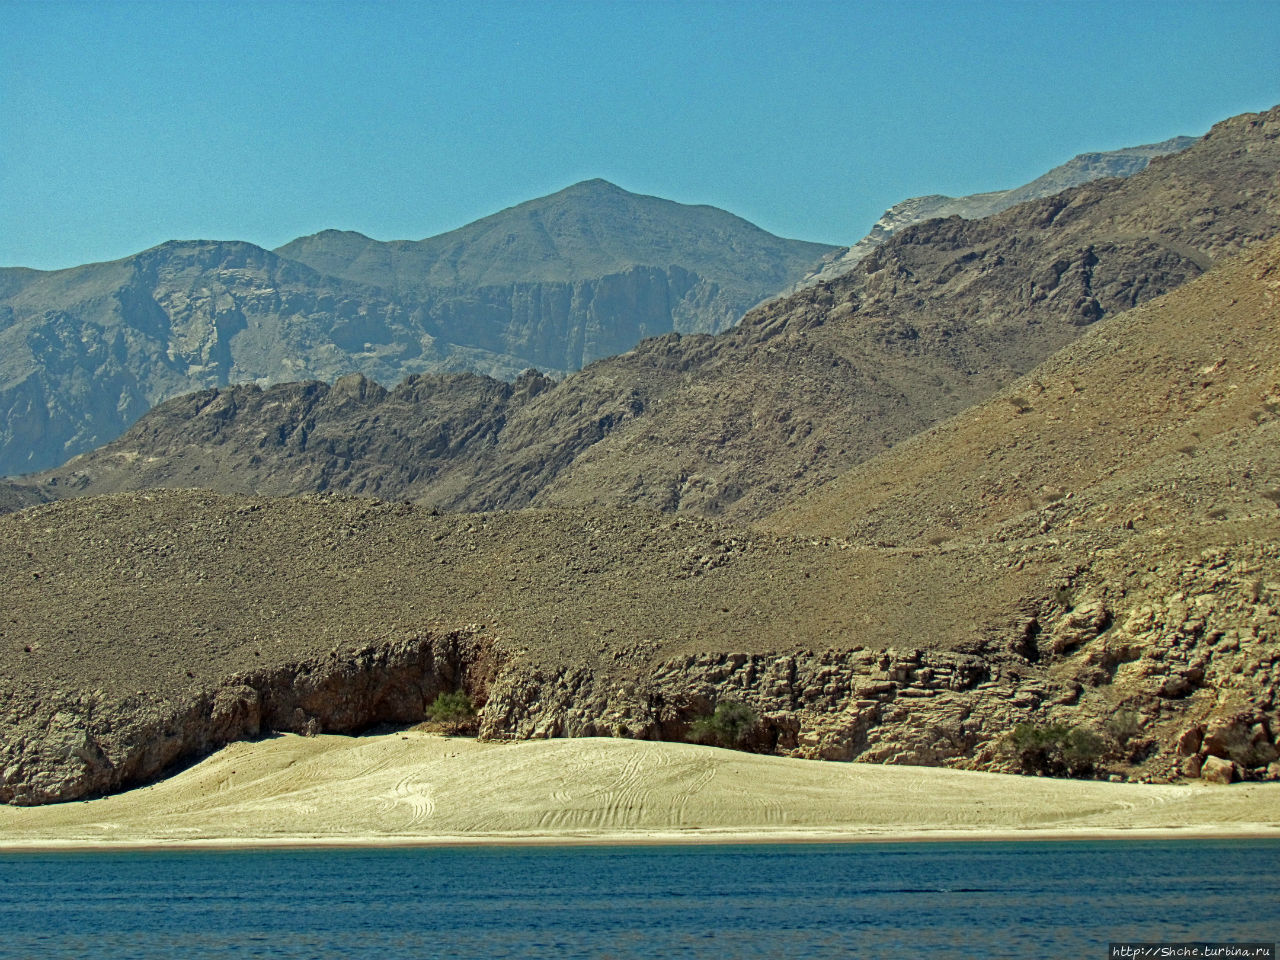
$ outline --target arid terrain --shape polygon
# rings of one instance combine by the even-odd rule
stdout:
[[[36,478],[46,496],[80,495],[165,486],[275,495],[332,491],[414,501],[444,510],[488,510],[601,504],[756,520],[928,427],[988,397],[1087,331],[1094,323],[1175,289],[1214,262],[1280,230],[1280,110],[1224,121],[1186,151],[1157,159],[1133,177],[1098,181],[979,220],[935,220],[903,229],[845,276],[751,310],[735,328],[716,337],[663,335],[557,382],[530,373],[511,384],[476,375],[420,376],[386,388],[352,376],[336,384],[294,383],[263,390],[251,385],[185,395],[156,408],[117,441]]]
[[[1238,802],[1170,781],[1280,780],[1280,238],[1280,108],[1219,123],[1204,140],[1126,180],[1099,181],[977,221],[932,221],[901,231],[845,276],[757,309],[722,335],[654,339],[557,383],[530,372],[510,385],[473,374],[412,378],[389,390],[365,379],[207,391],[166,402],[114,444],[7,488],[0,543],[9,594],[0,618],[0,801],[23,805],[73,800],[140,786],[227,745],[281,731],[296,763],[364,763],[360,751],[388,749],[388,770],[414,766],[396,751],[424,748],[427,767],[445,762],[439,740],[336,741],[320,735],[417,724],[437,694],[461,690],[475,703],[481,744],[458,745],[476,783],[494,775],[486,764],[580,764],[659,785],[672,758],[771,785],[793,777],[829,799],[849,790],[931,792],[937,775],[806,764],[821,759],[1149,782],[1015,781],[1033,808],[1049,790],[1067,805],[975,819],[985,829],[1158,829],[1156,819],[1121,812],[1140,795],[1185,809],[1164,827],[1237,820],[1263,830],[1271,785],[1244,785]],[[678,830],[669,797],[619,813],[618,788],[601,786],[609,812],[555,820],[532,794],[520,802],[553,819],[438,820],[412,834]],[[902,812],[829,800],[811,814],[778,813],[778,829],[902,832],[909,815],[949,830],[932,799]],[[771,758],[700,752],[684,742],[697,720],[728,701],[744,703],[758,720],[740,746]],[[262,836],[287,836],[288,779],[264,787]],[[690,822],[705,828],[726,817],[701,785]],[[325,836],[367,829],[339,806],[321,816]],[[226,752],[183,775],[228,785]],[[230,813],[192,798],[193,828]],[[568,736],[662,743],[519,744]],[[676,763],[672,797],[703,776]],[[768,828],[768,805],[732,827]],[[175,804],[185,787],[163,785],[146,794]],[[376,778],[365,797],[399,789]]]

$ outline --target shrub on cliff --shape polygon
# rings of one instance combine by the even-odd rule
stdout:
[[[461,690],[439,694],[427,711],[428,717],[433,721],[445,724],[449,734],[457,734],[475,714],[475,709],[468,695]]]
[[[716,706],[712,714],[695,720],[689,730],[688,739],[693,742],[702,743],[713,743],[726,747],[740,747],[758,725],[758,717],[750,707],[737,701],[725,701]]]
[[[1105,743],[1089,730],[1060,723],[1023,723],[1016,726],[1006,737],[1005,747],[1019,762],[1025,772],[1058,775],[1081,776],[1089,773],[1105,751]]]

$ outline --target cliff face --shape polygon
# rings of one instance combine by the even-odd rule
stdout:
[[[598,181],[503,212],[468,228],[415,244],[387,244],[331,231],[286,245],[287,257],[242,242],[171,242],[120,261],[49,272],[14,269],[0,271],[0,474],[28,473],[62,463],[70,456],[110,441],[156,403],[191,390],[249,382],[263,385],[309,379],[330,381],[354,372],[387,384],[430,371],[470,371],[510,380],[532,366],[553,374],[567,374],[598,358],[626,351],[642,339],[676,330],[718,330],[730,327],[748,308],[799,277],[828,247],[774,237],[723,211],[639,197]]]
[[[594,361],[628,351],[642,340],[674,331],[718,331],[732,326],[753,302],[721,290],[718,284],[676,266],[665,268],[638,266],[589,280],[518,283],[453,291],[434,291],[424,308],[438,331],[467,331],[467,345],[484,350],[486,345],[500,344],[500,352],[527,361],[526,366],[554,374],[576,371]]]
[[[0,382],[0,473],[27,472],[63,461],[70,454],[108,441],[161,399],[193,389],[243,380],[338,376],[352,363],[324,333],[343,339],[343,332],[360,325],[380,342],[365,350],[358,363],[372,374],[395,375],[404,363],[430,365],[429,344],[411,333],[404,308],[379,294],[341,281],[326,280],[308,269],[246,243],[169,243],[123,261],[34,275],[7,302],[8,322],[0,332],[4,375]]]
[[[378,724],[411,724],[423,720],[426,706],[441,692],[461,688],[473,689],[481,698],[490,669],[483,643],[456,632],[440,635],[427,634],[312,659],[230,676],[214,688],[194,689],[179,697],[157,698],[145,691],[110,698],[99,691],[87,693],[56,692],[33,713],[11,703],[3,718],[8,733],[17,737],[3,748],[5,770],[0,783],[0,802],[29,806],[115,792],[153,780],[181,762],[202,756],[234,741],[256,738],[274,731],[356,733]]]

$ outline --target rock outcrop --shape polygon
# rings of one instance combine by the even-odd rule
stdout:
[[[1023,655],[970,654],[902,648],[828,650],[820,653],[697,653],[663,661],[643,673],[579,663],[550,669],[476,628],[398,638],[260,670],[232,673],[213,685],[158,699],[143,691],[113,699],[100,692],[54,691],[26,702],[10,701],[0,716],[0,802],[38,804],[106,793],[143,783],[229,742],[280,732],[355,733],[379,724],[414,724],[439,692],[463,689],[479,707],[480,736],[495,739],[606,736],[683,740],[693,721],[726,700],[747,704],[760,718],[748,748],[808,759],[934,765],[1021,773],[1007,739],[1015,726],[1062,724],[1092,731],[1098,745],[1090,769],[1149,780],[1196,776],[1215,782],[1280,778],[1280,719],[1279,584],[1258,579],[1280,572],[1280,549],[1273,544],[1247,558],[1211,550],[1176,571],[1131,590],[1089,571],[1078,602],[1058,591],[1022,625]]]
[[[322,732],[357,733],[380,724],[408,725],[424,720],[427,707],[440,693],[462,688],[481,701],[497,667],[489,645],[471,633],[455,632],[414,636],[350,650],[333,649],[327,656],[257,671],[231,674],[215,687],[189,689],[184,695],[159,698],[144,690],[115,699],[99,691],[86,693],[56,690],[27,703],[8,702],[0,715],[6,736],[0,746],[0,802],[33,805],[111,793],[147,782],[229,743],[284,731],[310,735]]]

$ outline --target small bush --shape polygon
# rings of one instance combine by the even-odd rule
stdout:
[[[1107,750],[1104,741],[1091,731],[1077,727],[1070,730],[1059,748],[1067,771],[1070,775],[1077,776],[1091,772],[1095,764]]]
[[[426,713],[431,720],[445,724],[449,734],[457,734],[462,728],[475,714],[475,709],[468,695],[461,690],[439,694]]]
[[[1104,725],[1107,731],[1121,747],[1126,746],[1130,740],[1141,731],[1141,722],[1137,712],[1130,710],[1123,710],[1114,714],[1106,720]]]
[[[1015,757],[1026,772],[1056,775],[1082,776],[1092,771],[1094,765],[1105,752],[1105,745],[1100,737],[1088,730],[1059,723],[1025,723],[1015,726],[1006,739],[1006,749]]]
[[[726,747],[740,747],[758,726],[758,718],[755,712],[745,704],[734,701],[726,701],[719,704],[711,715],[702,717],[694,721],[690,728],[688,739],[700,743],[713,743]]]

